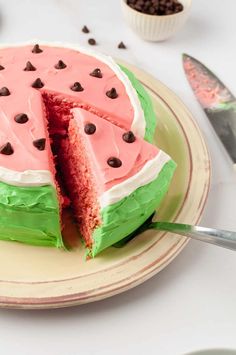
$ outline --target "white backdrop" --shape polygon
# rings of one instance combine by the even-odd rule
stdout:
[[[124,294],[96,303],[69,309],[49,311],[18,311],[0,310],[0,353],[4,355],[33,355],[118,354],[181,355],[188,351],[211,347],[231,347],[236,349],[236,256],[234,252],[195,242],[191,242],[176,260],[158,275],[140,286]],[[236,0],[194,0],[191,15],[185,27],[175,38],[163,43],[148,43],[141,40],[128,29],[122,19],[119,0],[0,0],[0,42],[14,42],[32,39],[68,41],[85,45],[88,37],[81,32],[81,28],[85,23],[92,31],[92,35],[98,42],[97,49],[130,62],[153,74],[177,93],[192,112],[206,137],[213,164],[212,184],[208,201],[202,221],[203,225],[236,230],[236,176],[226,154],[219,144],[206,118],[195,100],[183,74],[181,59],[181,53],[186,52],[198,58],[215,71],[236,95],[236,23],[235,19],[236,7]],[[122,40],[128,45],[127,51],[117,49],[117,44]]]

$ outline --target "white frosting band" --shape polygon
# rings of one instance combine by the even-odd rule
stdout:
[[[8,184],[11,185],[24,187],[28,186],[29,187],[36,186],[53,185],[54,187],[54,180],[52,175],[50,171],[44,170],[28,170],[21,172],[19,172],[2,167],[0,167],[0,181]]]
[[[113,204],[130,195],[134,191],[138,188],[147,184],[151,182],[156,179],[158,175],[164,166],[171,158],[167,154],[162,151],[160,151],[157,156],[153,159],[147,162],[143,167],[138,173],[119,184],[114,186],[100,196],[99,201],[101,208],[103,208],[109,205]],[[22,187],[31,186],[35,186],[54,185],[54,181],[52,175],[49,171],[39,170],[29,170],[22,172],[17,172],[6,168],[0,167],[0,181],[12,185]]]
[[[143,138],[145,136],[146,122],[143,110],[140,103],[136,90],[133,87],[130,81],[127,76],[120,68],[110,56],[99,53],[90,49],[88,49],[78,45],[58,42],[49,42],[41,41],[36,39],[28,42],[13,44],[1,44],[0,48],[14,47],[18,47],[28,45],[32,45],[36,43],[47,46],[56,47],[68,48],[74,50],[76,50],[82,53],[92,56],[97,59],[103,62],[110,67],[119,79],[123,84],[129,97],[132,106],[134,111],[134,115],[132,124],[131,129],[134,133],[134,134]]]
[[[99,200],[101,208],[103,208],[107,206],[115,203],[128,196],[133,192],[140,187],[145,185],[151,182],[156,179],[158,175],[164,166],[171,159],[164,151],[160,151],[157,156],[153,159],[147,162],[143,167],[138,173],[119,184],[114,186],[100,196]]]

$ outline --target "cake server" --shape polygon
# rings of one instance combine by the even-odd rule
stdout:
[[[206,66],[196,59],[186,54],[183,54],[183,65],[187,78],[194,93],[205,112],[218,136],[223,144],[233,163],[236,169],[236,98],[222,82],[218,79],[216,75],[209,70]]]
[[[236,251],[236,232],[232,231],[223,230],[204,227],[200,226],[196,226],[185,224],[174,223],[166,222],[153,222],[148,225],[148,229],[156,229],[162,231],[166,231],[185,236],[197,240],[205,242],[219,246]]]
[[[120,248],[122,247],[137,236],[146,231],[150,229],[153,229],[161,231],[165,231],[184,236],[197,240],[208,243],[212,244],[232,250],[236,251],[236,232],[232,231],[211,228],[194,225],[176,223],[170,222],[166,222],[162,221],[154,222],[152,220],[155,214],[154,212],[137,230],[133,232],[125,238],[114,245],[115,247]]]
[[[114,246],[119,248],[122,247],[137,236],[146,231],[150,229],[153,229],[161,231],[165,231],[184,236],[200,241],[208,243],[225,248],[236,251],[236,232],[232,231],[211,228],[194,225],[176,223],[166,222],[153,222],[149,219],[141,226],[135,231],[121,241],[115,244]]]

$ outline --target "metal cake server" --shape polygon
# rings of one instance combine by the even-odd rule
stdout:
[[[203,64],[196,59],[186,54],[183,54],[183,64],[186,76],[194,93],[209,119],[215,131],[223,144],[234,164],[235,169],[236,167],[236,98],[222,82]]]
[[[149,229],[153,229],[161,231],[166,231],[177,234],[192,238],[193,239],[223,247],[232,250],[236,251],[236,232],[216,229],[198,226],[192,226],[194,225],[176,223],[166,222],[158,221],[160,222],[153,222],[152,219],[156,213],[153,213],[139,228],[122,240],[113,245],[118,248],[122,247],[137,236]]]
[[[162,231],[166,231],[174,233],[188,237],[194,239],[212,244],[219,246],[236,251],[236,232],[216,229],[198,226],[194,226],[186,224],[182,224],[166,222],[154,222],[148,225],[148,229],[156,229]]]

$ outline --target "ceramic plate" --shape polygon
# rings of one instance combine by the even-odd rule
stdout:
[[[48,248],[27,246],[16,243],[0,242],[0,306],[14,308],[52,308],[70,306],[100,300],[125,291],[143,282],[161,270],[175,258],[187,243],[188,239],[169,233],[163,233],[155,231],[149,231],[138,236],[121,249],[110,248],[92,260],[86,261],[84,257],[84,249],[80,245],[68,252]],[[177,163],[178,167],[171,187],[159,210],[158,219],[194,224],[198,221],[202,213],[207,197],[210,181],[210,163],[207,149],[200,131],[187,109],[175,95],[161,83],[141,70],[126,64],[128,68],[132,70],[147,89],[153,100],[155,109],[158,119],[158,123],[155,135],[155,142],[173,157]],[[73,241],[74,233],[72,224],[67,229],[67,237]]]

